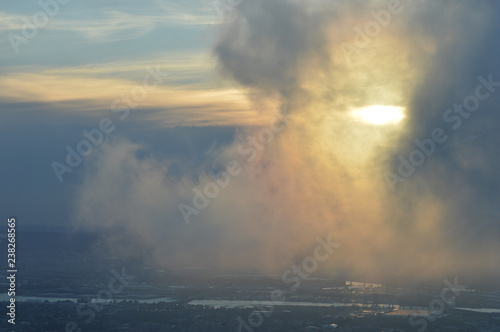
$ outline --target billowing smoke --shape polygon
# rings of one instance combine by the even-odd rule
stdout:
[[[337,254],[320,267],[324,272],[346,270],[380,280],[404,278],[417,279],[440,275],[498,274],[500,270],[497,254],[499,181],[497,148],[500,137],[496,132],[500,91],[499,42],[500,6],[494,1],[459,2],[455,1],[339,1],[254,0],[243,2],[222,27],[214,49],[220,73],[245,90],[262,118],[263,127],[239,129],[233,144],[209,150],[203,167],[183,169],[181,176],[168,171],[176,161],[143,156],[139,145],[123,140],[107,145],[93,163],[79,192],[77,204],[78,217],[84,227],[103,227],[134,235],[136,242],[119,245],[121,235],[109,239],[118,252],[136,246],[144,248],[156,263],[173,269],[192,266],[226,269],[250,268],[279,274],[293,262],[310,254],[317,237],[328,235],[341,246]],[[406,117],[401,123],[379,126],[357,121],[351,115],[351,110],[372,105],[394,105],[404,108]],[[463,104],[464,111],[454,111],[454,104]],[[477,89],[483,94],[473,100]]]

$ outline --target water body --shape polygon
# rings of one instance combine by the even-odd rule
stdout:
[[[92,303],[99,303],[103,304],[116,302],[129,301],[137,301],[138,303],[147,304],[163,302],[174,302],[177,300],[170,298],[164,298],[142,299],[124,299],[120,298],[114,299],[103,299],[99,300],[95,298],[95,294],[87,296],[90,297]],[[15,298],[16,302],[43,302],[47,301],[51,303],[66,301],[70,301],[76,303],[79,298],[69,297],[47,297],[25,296],[16,296]],[[7,293],[2,293],[0,296],[0,301],[10,301],[10,298]]]
[[[488,313],[500,313],[500,309],[486,308],[463,308],[455,307],[455,309],[469,311],[473,312]]]
[[[187,304],[189,305],[196,306],[206,306],[216,308],[216,307],[239,308],[262,306],[297,306],[324,307],[363,306],[363,303],[344,303],[334,302],[330,303],[314,302],[298,302],[294,301],[277,303],[270,301],[231,300],[193,300]],[[67,301],[76,303],[79,298],[71,297],[47,297],[25,296],[16,296],[15,298],[16,302],[43,302],[47,301],[51,303]],[[99,303],[104,304],[111,303],[114,301],[118,302],[127,301],[136,301],[142,304],[150,304],[162,302],[174,302],[177,300],[170,298],[136,299],[124,299],[98,300],[89,295],[92,303]],[[456,307],[453,309],[484,313],[500,313],[500,309],[486,308],[468,308]],[[9,301],[10,299],[7,293],[0,293],[0,301]],[[378,304],[378,308],[389,308],[390,304]],[[399,305],[393,305],[393,309],[400,309]],[[364,307],[373,307],[373,305],[369,304]]]
[[[261,301],[239,300],[194,300],[190,302],[189,301],[188,305],[199,306],[218,307],[239,308],[249,307],[253,307],[257,305],[271,306],[275,305],[280,306],[305,306],[328,307],[333,306],[337,307],[350,306],[363,306],[363,303],[340,303],[334,302],[330,303],[312,302],[300,302],[288,301],[277,303],[270,301]],[[387,308],[391,306],[388,304],[379,304],[378,307],[383,308]],[[397,309],[400,307],[397,305],[392,306]],[[371,307],[374,305],[368,304],[367,307]]]

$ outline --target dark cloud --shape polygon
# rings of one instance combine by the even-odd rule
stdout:
[[[311,69],[313,62],[327,62],[329,51],[329,44],[323,30],[332,16],[332,10],[321,11],[316,8],[308,9],[304,3],[292,1],[272,1],[259,0],[243,2],[235,19],[224,28],[215,48],[215,53],[219,61],[222,70],[244,86],[260,90],[280,93],[284,96],[297,93],[297,89],[301,88],[302,78],[306,71]]]

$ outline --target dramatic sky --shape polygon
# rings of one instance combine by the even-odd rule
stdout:
[[[105,231],[111,251],[124,254],[145,252],[149,262],[168,268],[252,269],[277,274],[312,253],[318,236],[340,244],[336,255],[320,266],[323,271],[353,271],[378,279],[470,274],[499,276],[500,196],[500,126],[500,2],[493,0],[390,0],[252,0],[234,1],[184,0],[107,1],[48,0],[44,9],[35,1],[5,2],[0,5],[0,209],[5,216],[15,215],[24,225],[65,227],[70,230]]]

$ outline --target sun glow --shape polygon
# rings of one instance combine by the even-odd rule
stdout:
[[[396,106],[376,105],[365,107],[353,110],[351,113],[352,116],[361,121],[372,124],[377,125],[395,124],[401,122],[405,117],[404,108]]]

